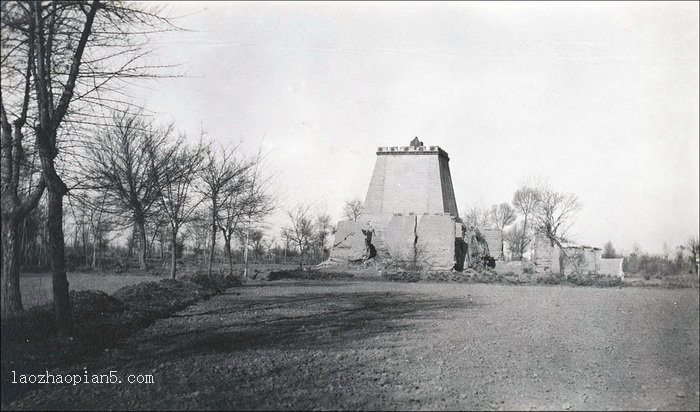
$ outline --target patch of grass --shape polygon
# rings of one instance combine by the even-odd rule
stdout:
[[[608,287],[618,287],[623,285],[623,280],[618,277],[613,277],[605,275],[599,275],[588,273],[590,274],[571,274],[567,276],[559,274],[551,274],[537,279],[537,283],[554,285],[565,284],[579,286]]]
[[[382,277],[387,280],[394,282],[417,282],[421,280],[421,276],[420,272],[415,271],[403,270],[388,270],[382,273]]]
[[[349,273],[341,272],[310,271],[302,271],[297,269],[295,270],[285,270],[271,271],[266,280],[271,281],[283,279],[292,279],[315,280],[323,280],[346,279],[352,278],[354,275]]]

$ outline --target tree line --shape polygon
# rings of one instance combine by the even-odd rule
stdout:
[[[219,232],[232,268],[231,241],[233,236],[250,241],[262,219],[274,209],[274,200],[269,191],[269,180],[262,167],[262,156],[245,156],[237,146],[218,146],[200,137],[196,143],[176,131],[174,124],[160,125],[146,110],[129,101],[129,89],[137,80],[176,77],[171,66],[149,63],[151,34],[178,29],[163,13],[158,4],[95,0],[69,2],[51,1],[1,2],[1,37],[2,83],[0,102],[2,209],[2,317],[15,316],[23,310],[18,276],[21,263],[48,266],[52,274],[54,314],[58,330],[63,335],[71,335],[73,329],[69,287],[66,272],[66,237],[63,229],[68,221],[74,224],[73,246],[82,244],[86,263],[97,268],[101,255],[115,237],[128,232],[128,251],[136,250],[140,269],[148,266],[148,251],[158,235],[162,252],[169,243],[171,277],[177,276],[177,250],[181,250],[184,235],[197,233],[196,225],[205,226],[207,267],[210,274]]]
[[[534,246],[534,238],[539,235],[549,240],[552,246],[560,246],[571,241],[567,233],[574,221],[576,212],[581,211],[581,205],[574,193],[558,192],[545,183],[536,182],[523,185],[516,190],[511,201],[493,205],[489,208],[472,206],[463,217],[463,221],[471,228],[476,230],[497,229],[502,233],[501,252],[507,247],[511,260],[522,260]],[[691,272],[698,273],[698,258],[700,254],[697,237],[691,237],[683,244],[672,249],[664,242],[663,254],[651,254],[643,251],[637,245],[631,253],[618,253],[610,241],[603,246],[601,258],[623,258],[623,272],[630,274],[640,274],[645,277],[674,275],[683,272]]]
[[[496,229],[500,230],[502,234],[501,252],[504,252],[504,245],[508,247],[512,260],[518,260],[523,259],[529,249],[533,246],[535,237],[540,235],[549,240],[552,246],[568,242],[567,233],[571,226],[576,213],[581,209],[581,205],[576,195],[572,193],[560,192],[553,189],[545,183],[538,182],[522,185],[514,194],[511,203],[505,202],[493,205],[489,209],[473,205],[462,218],[466,225],[473,230]]]

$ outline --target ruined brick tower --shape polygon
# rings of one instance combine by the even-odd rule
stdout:
[[[409,146],[391,147],[379,147],[376,152],[377,158],[363,207],[363,217],[371,222],[387,224],[394,214],[425,214],[446,213],[455,217],[459,216],[455,199],[450,171],[448,154],[438,146],[423,146],[416,136]]]
[[[461,269],[464,259],[463,237],[465,229],[459,218],[450,172],[448,154],[438,146],[425,146],[416,138],[407,146],[378,148],[376,162],[363,207],[362,213],[358,221],[342,221],[338,223],[330,259],[337,262],[363,260],[375,256],[415,267],[439,270]]]

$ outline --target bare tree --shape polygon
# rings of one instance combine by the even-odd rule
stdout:
[[[150,126],[142,116],[125,111],[113,113],[113,125],[104,135],[95,139],[89,149],[91,159],[86,166],[92,189],[103,191],[107,195],[105,204],[111,213],[125,216],[133,222],[139,238],[139,267],[146,270],[148,243],[146,233],[146,222],[156,207],[161,195],[161,185],[165,174],[171,170],[169,166],[175,153],[173,149],[179,143],[171,144],[173,125],[160,129]]]
[[[262,173],[264,169],[263,164],[262,148],[260,148],[255,159],[252,162],[251,172],[248,179],[248,187],[245,191],[245,197],[242,205],[242,209],[247,219],[247,223],[245,227],[244,250],[244,268],[243,277],[248,278],[248,248],[251,228],[253,224],[259,224],[268,215],[273,211],[276,206],[274,199],[269,193],[270,177]]]
[[[358,197],[345,201],[343,209],[343,213],[346,219],[352,221],[357,221],[362,213],[363,204],[362,200]]]
[[[479,230],[488,228],[490,220],[490,210],[475,205],[469,209],[467,213],[463,216],[463,220],[466,225],[471,228]]]
[[[303,270],[303,263],[304,257],[309,249],[312,245],[313,234],[313,220],[310,215],[310,206],[299,205],[294,209],[288,211],[289,223],[282,228],[282,236],[287,239],[298,248],[300,255],[300,270]]]
[[[522,250],[523,239],[525,235],[522,227],[518,225],[515,225],[505,232],[503,237],[504,241],[508,246],[508,248],[511,254],[511,258],[517,260],[522,259],[524,251]]]
[[[209,243],[211,227],[208,211],[203,210],[201,207],[195,211],[189,224],[185,228],[184,234],[186,238],[191,239],[192,252],[201,258],[201,266],[205,266],[206,262],[206,252],[209,247]]]
[[[241,191],[245,185],[245,176],[250,166],[242,162],[235,157],[237,147],[229,148],[223,147],[218,151],[209,146],[206,152],[204,163],[200,173],[200,177],[203,183],[200,192],[209,202],[209,221],[211,226],[208,263],[207,273],[211,276],[216,244],[216,235],[219,228],[218,224],[220,220],[219,215],[222,205],[226,204],[232,195]]]
[[[107,192],[99,193],[92,191],[85,190],[74,193],[72,192],[68,195],[75,200],[75,206],[80,209],[86,220],[86,228],[91,239],[91,258],[89,259],[86,251],[86,264],[89,264],[93,270],[99,267],[98,254],[102,254],[108,243],[107,236],[114,226],[113,216],[108,211],[105,206],[107,196]]]
[[[80,128],[97,122],[100,116],[95,114],[95,106],[107,106],[124,91],[113,87],[111,97],[107,97],[108,84],[114,84],[116,79],[140,77],[147,66],[136,64],[144,55],[145,43],[134,41],[133,35],[146,33],[140,28],[157,19],[156,14],[139,9],[140,5],[124,2],[105,2],[94,0],[89,2],[29,1],[2,2],[3,117],[8,104],[22,109],[8,111],[14,114],[26,112],[24,102],[30,100],[33,111],[30,122],[14,123],[21,129],[28,123],[34,136],[42,171],[42,181],[48,190],[47,219],[50,264],[52,274],[55,318],[61,335],[72,334],[72,319],[65,265],[65,249],[63,227],[63,198],[69,189],[58,170],[66,154],[70,152],[70,145],[64,145],[78,135]],[[27,209],[14,207],[13,214]],[[26,120],[28,116],[20,114],[17,118]],[[5,133],[10,129],[3,127]]]
[[[540,189],[539,202],[533,217],[536,223],[536,230],[548,238],[552,245],[556,245],[561,246],[561,243],[566,241],[566,232],[570,228],[574,214],[582,208],[575,194],[557,192],[547,187]]]
[[[2,273],[0,281],[0,293],[2,304],[2,317],[15,316],[23,310],[19,285],[20,234],[20,224],[37,205],[44,191],[44,179],[39,179],[37,186],[24,193],[20,192],[20,180],[21,164],[24,160],[24,139],[23,128],[26,122],[29,99],[30,61],[27,68],[25,89],[27,89],[20,113],[10,125],[2,98],[0,98],[1,122],[1,151],[0,158],[2,163],[0,167],[1,172],[2,222]]]
[[[254,200],[250,197],[253,182],[246,170],[246,172],[238,174],[235,178],[231,180],[224,190],[225,198],[221,205],[216,217],[218,227],[221,232],[224,239],[224,250],[226,254],[229,265],[229,275],[233,275],[234,271],[234,261],[232,249],[232,240],[234,235],[238,235],[245,250],[247,247],[247,242],[248,226],[242,230],[241,228],[244,224],[246,220],[246,214],[250,206],[248,203]],[[246,165],[242,160],[233,160],[234,167],[249,169],[250,165]]]
[[[501,255],[503,251],[503,236],[505,227],[515,222],[516,218],[516,212],[509,204],[504,202],[499,205],[493,205],[490,211],[490,218],[493,225],[501,231],[502,237],[500,248],[501,248]]]
[[[161,210],[168,218],[170,232],[169,236],[171,245],[171,260],[170,275],[174,280],[176,276],[178,235],[183,225],[188,223],[195,218],[195,211],[203,199],[195,199],[191,191],[192,185],[199,172],[204,155],[204,148],[200,145],[189,147],[176,143],[171,149],[158,150],[155,155],[161,158],[156,161],[164,170],[158,174],[160,181],[157,186],[160,192],[158,198]]]
[[[518,213],[523,216],[522,228],[521,232],[523,236],[520,236],[521,242],[517,247],[517,253],[521,258],[524,254],[532,240],[532,224],[531,217],[536,212],[540,199],[540,193],[537,188],[525,185],[518,189],[514,194],[512,203]]]
[[[253,256],[257,261],[261,257],[264,252],[264,234],[263,230],[256,228],[252,228],[249,230],[245,230],[245,229],[237,231],[236,234],[241,246],[242,252],[246,247],[246,243],[248,248],[252,250]]]
[[[315,221],[316,231],[315,235],[317,248],[321,260],[326,258],[325,254],[327,250],[326,246],[328,242],[329,237],[332,233],[334,228],[329,213],[321,212],[317,214]]]
[[[490,214],[491,221],[495,227],[502,231],[516,220],[516,213],[514,209],[507,203],[502,203],[499,205],[494,205],[491,207]]]

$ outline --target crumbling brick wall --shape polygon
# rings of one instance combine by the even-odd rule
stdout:
[[[499,229],[482,229],[481,232],[488,245],[489,251],[490,256],[497,260],[503,260],[503,255],[502,250],[503,240],[502,231]]]
[[[561,273],[560,262],[560,251],[557,245],[552,245],[550,240],[543,236],[539,235],[535,238],[533,261],[535,263],[536,269],[535,268],[537,274],[557,274]]]
[[[600,258],[598,262],[599,264],[599,273],[603,275],[624,278],[624,273],[622,267],[623,262],[623,258],[605,258],[607,259]]]
[[[461,247],[463,243],[461,229],[457,238],[456,219],[447,214],[434,214],[410,215],[394,215],[383,231],[383,240],[391,259],[395,262],[412,269],[443,270],[450,270],[454,268],[458,258],[464,260],[464,252]],[[460,250],[455,250],[459,244]]]
[[[404,265],[410,265],[415,261],[416,245],[416,233],[417,217],[414,215],[394,215],[387,226],[384,231],[384,242],[391,258],[391,259]]]
[[[372,228],[367,222],[357,221],[340,221],[338,223],[333,244],[330,255],[330,260],[341,261],[361,261],[369,256],[368,241],[374,233]]]
[[[418,216],[417,231],[417,246],[418,259],[428,268],[435,270],[450,270],[454,268],[455,264],[455,219],[448,215],[422,215]]]

